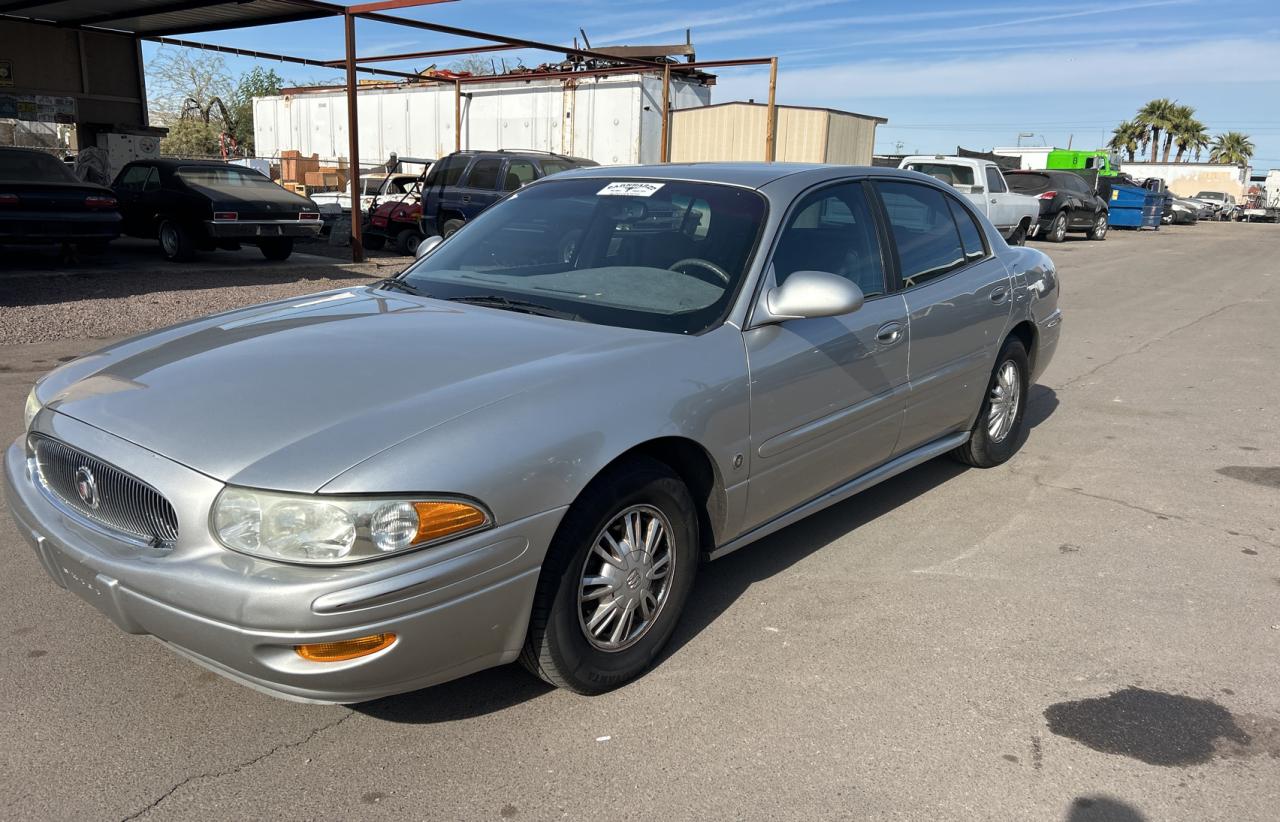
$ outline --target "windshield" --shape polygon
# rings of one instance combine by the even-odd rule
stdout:
[[[906,165],[905,168],[925,174],[952,185],[974,185],[974,174],[972,169],[967,166],[943,163],[913,162]]]
[[[202,187],[219,189],[248,187],[253,188],[278,187],[270,179],[258,172],[233,166],[221,167],[183,167],[178,169],[177,176],[187,184]]]
[[[1227,196],[1223,193],[1210,191],[1202,191],[1195,197],[1204,199],[1225,200]]]
[[[487,301],[500,307],[541,308],[598,324],[686,334],[702,333],[721,322],[743,279],[764,222],[766,207],[761,194],[735,187],[680,181],[630,181],[595,178],[552,181],[522,190],[489,209],[408,271],[405,279],[417,289],[439,299],[501,298]]]

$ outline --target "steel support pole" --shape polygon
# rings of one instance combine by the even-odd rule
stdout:
[[[664,68],[663,75],[662,116],[660,162],[665,163],[669,162],[669,154],[670,138],[669,129],[671,116],[670,101],[670,92],[671,70],[669,62]]]
[[[357,100],[357,91],[355,27],[355,16],[349,13],[344,16],[345,26],[346,68],[346,87],[350,166],[349,181],[351,196],[351,207],[350,238],[352,258],[353,263],[364,262],[364,251],[362,238],[362,219]]]
[[[455,151],[462,151],[462,124],[463,120],[462,113],[462,84],[460,80],[454,80],[455,100]]]
[[[775,161],[776,157],[777,122],[776,95],[776,86],[778,62],[777,57],[771,57],[770,62],[770,70],[768,96],[766,137],[765,148],[765,159],[769,162]]]

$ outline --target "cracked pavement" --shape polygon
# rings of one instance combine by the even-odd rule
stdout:
[[[82,601],[56,587],[0,512],[5,645],[0,652],[0,690],[8,699],[0,757],[0,819],[555,819],[607,815],[617,819],[841,819],[1271,820],[1280,801],[1280,529],[1280,298],[1280,225],[1202,224],[1150,233],[1112,232],[1106,241],[1041,244],[1063,273],[1064,337],[1056,359],[1031,396],[1029,441],[1011,464],[983,472],[936,460],[702,569],[689,609],[664,661],[643,679],[615,693],[588,699],[548,689],[514,666],[355,708],[285,703],[231,683],[142,638],[123,635]],[[1194,764],[1160,765],[1050,730],[1044,711],[1061,703],[1083,706],[1054,714],[1074,717],[1114,693],[1143,695],[1121,703],[1168,712],[1211,701],[1213,724],[1129,716],[1128,736],[1207,726]],[[17,437],[25,392],[38,374],[102,341],[66,339],[0,348],[0,435]]]

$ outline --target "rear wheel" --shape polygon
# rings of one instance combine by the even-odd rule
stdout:
[[[441,228],[442,236],[447,239],[464,225],[464,221],[457,219],[450,219],[445,222]]]
[[[1106,212],[1100,212],[1095,217],[1087,237],[1091,240],[1099,241],[1104,240],[1109,229],[1108,216]]]
[[[294,243],[293,238],[276,238],[260,241],[259,246],[261,252],[266,259],[274,261],[282,261],[288,258],[292,254]]]
[[[166,259],[177,262],[188,261],[195,257],[195,240],[191,230],[174,220],[164,220],[160,225],[157,233],[162,253]]]
[[[398,252],[403,255],[410,256],[414,255],[418,244],[422,242],[422,235],[415,229],[404,229],[397,234],[396,241],[396,247]]]
[[[968,441],[951,453],[956,459],[971,466],[985,468],[1002,464],[1015,454],[1026,438],[1025,411],[1029,389],[1029,361],[1022,341],[1011,337],[1002,348],[989,382],[986,395]]]
[[[1055,216],[1048,229],[1046,236],[1050,241],[1060,243],[1064,241],[1066,237],[1068,225],[1068,212],[1065,208]]]
[[[592,482],[566,514],[549,549],[535,595],[528,635],[520,659],[524,666],[548,683],[583,694],[598,694],[619,686],[645,672],[670,638],[692,586],[698,563],[698,519],[693,500],[685,484],[664,464],[644,457],[617,465]]]
[[[1018,225],[1010,236],[1007,242],[1010,246],[1025,246],[1027,238],[1027,225],[1023,223]]]

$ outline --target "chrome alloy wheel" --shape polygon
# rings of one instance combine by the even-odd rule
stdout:
[[[988,423],[988,436],[993,443],[1001,443],[1013,428],[1019,408],[1021,385],[1019,370],[1016,364],[1011,360],[1006,360],[998,369],[994,385],[991,390]]]
[[[595,648],[608,652],[620,651],[639,641],[652,627],[665,604],[671,589],[674,551],[671,525],[664,514],[653,506],[638,504],[629,507],[617,514],[599,534],[586,557],[579,582],[578,603],[579,624],[588,642]]]

